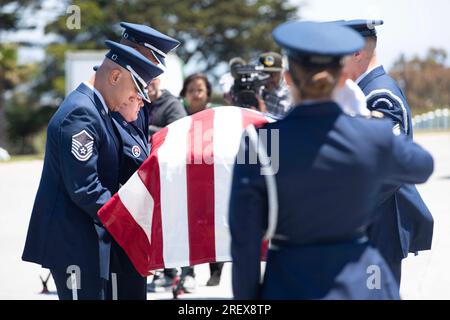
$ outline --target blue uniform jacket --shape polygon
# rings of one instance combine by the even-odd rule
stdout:
[[[144,105],[140,110],[138,114],[138,119],[131,123],[133,124],[135,128],[139,129],[142,132],[139,134],[143,134],[147,142],[148,142],[149,138],[149,124],[150,120],[149,115],[149,107],[150,109],[149,103],[148,103],[144,101]]]
[[[110,260],[111,238],[99,220],[97,212],[119,188],[119,158],[120,144],[116,136],[110,115],[105,110],[100,100],[88,86],[81,84],[78,88],[68,95],[50,121],[47,131],[46,149],[42,174],[32,213],[23,255],[23,260],[40,264],[44,267],[52,269],[66,268],[70,265],[78,265],[82,272],[99,272],[99,276],[108,279]]]
[[[258,164],[236,164],[234,168],[230,205],[230,219],[233,285],[234,298],[242,299],[398,299],[398,286],[382,256],[365,238],[367,228],[375,219],[374,202],[384,183],[420,183],[426,181],[433,169],[433,159],[427,152],[402,136],[394,136],[390,121],[344,115],[338,105],[331,101],[319,104],[301,105],[295,108],[282,120],[264,126],[258,130],[260,136],[263,129],[268,129],[267,136],[275,129],[279,132],[279,168],[276,177],[279,207],[276,231],[269,250],[263,284],[260,284],[260,256],[261,240],[267,224],[267,195],[265,181]],[[379,275],[380,283],[372,282],[372,273]],[[274,141],[269,141],[267,149],[270,155]],[[240,148],[248,148],[247,144],[242,143]],[[367,282],[379,289],[368,286]]]
[[[132,175],[142,164],[149,156],[149,148],[148,137],[146,137],[142,130],[133,123],[127,123],[120,113],[114,112],[112,114],[114,123],[117,129],[121,143],[122,152],[121,153],[120,176],[119,180],[122,185],[125,184]]]
[[[401,186],[387,192],[384,199],[381,199],[379,207],[380,215],[378,222],[373,225],[370,234],[371,239],[387,259],[397,261],[407,256],[409,252],[414,252],[431,249],[433,230],[433,218],[415,186],[410,184]],[[411,113],[406,98],[394,79],[387,75],[385,69],[381,66],[374,69],[360,81],[359,85],[366,96],[369,110],[381,111],[387,118],[392,120],[394,127],[412,140],[413,136],[413,131],[411,119]]]
[[[143,132],[136,126],[136,122],[129,123],[125,121],[121,114],[117,112],[112,112],[112,120],[120,141],[120,156],[119,179],[120,185],[125,184],[129,179],[149,156],[149,145]],[[123,249],[114,241],[114,255],[112,259],[113,268],[123,273],[132,274],[137,274],[137,272]],[[138,117],[138,122],[141,120]]]

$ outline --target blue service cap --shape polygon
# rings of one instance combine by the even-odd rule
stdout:
[[[331,22],[336,24],[349,27],[353,29],[358,32],[361,36],[366,37],[373,37],[377,35],[376,27],[384,24],[384,20],[366,20],[360,19],[358,20],[345,20],[335,21]]]
[[[122,36],[123,38],[136,43],[140,45],[144,46],[151,50],[152,53],[157,60],[165,66],[165,58],[168,53],[173,50],[180,45],[179,41],[168,36],[152,28],[145,25],[131,23],[125,22],[121,22],[120,25],[125,29]]]
[[[106,57],[129,71],[138,91],[140,96],[146,101],[150,102],[147,92],[147,87],[151,80],[163,73],[163,70],[148,59],[136,50],[128,46],[108,40],[104,42],[110,50],[106,55]]]
[[[330,24],[315,22],[310,22],[292,21],[281,24],[273,30],[272,35],[276,43],[282,47],[286,52],[287,56],[302,65],[313,66],[341,65],[342,59],[346,56],[356,52],[364,47],[364,39],[356,32],[346,27],[335,24]]]

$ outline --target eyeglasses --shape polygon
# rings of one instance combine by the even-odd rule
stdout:
[[[144,100],[150,103],[151,101],[148,95],[147,90],[148,85],[147,84],[131,66],[127,65],[126,68],[130,73],[133,81],[138,91],[138,95]]]

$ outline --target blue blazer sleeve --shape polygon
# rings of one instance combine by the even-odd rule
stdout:
[[[392,140],[390,156],[388,183],[411,184],[418,184],[426,182],[432,173],[434,168],[434,162],[432,157],[428,152],[405,136],[403,135],[392,135]]]
[[[265,225],[267,224],[267,198],[265,192],[265,186],[263,178],[259,173],[260,167],[256,164],[241,164],[235,163],[233,174],[231,197],[230,198],[229,217],[231,237],[232,271],[232,282],[234,299],[258,299],[260,294],[260,259],[262,239]],[[241,143],[240,153],[247,150],[247,144]]]
[[[60,151],[62,154],[61,170],[63,183],[72,201],[82,210],[92,217],[94,221],[100,223],[97,212],[112,196],[111,192],[100,183],[97,170],[98,151],[105,133],[100,129],[100,125],[95,121],[102,121],[99,117],[86,108],[76,108],[63,121],[60,128]],[[73,136],[84,130],[93,139],[92,154],[85,160],[78,159],[74,154],[73,149]]]

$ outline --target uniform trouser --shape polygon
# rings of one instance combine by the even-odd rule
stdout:
[[[194,279],[195,277],[194,267],[193,266],[191,267],[182,267],[181,270],[181,276],[182,278],[186,276],[192,276]]]
[[[110,300],[114,299],[123,300],[145,300],[147,293],[147,278],[143,277],[136,273],[112,273],[109,280],[101,279],[97,273],[81,272],[78,276],[76,275],[72,278],[70,274],[66,273],[66,269],[50,269],[51,273],[56,285],[58,296],[60,300],[71,300],[75,299],[82,300]],[[77,284],[72,286],[72,280]],[[77,289],[72,291],[72,287]]]
[[[217,274],[220,278],[224,263],[222,262],[218,262],[216,263],[210,263],[209,265],[210,271],[210,275]]]
[[[401,281],[402,263],[402,259],[398,259],[400,260],[386,260],[386,262],[388,265],[391,272],[399,286],[400,288]]]
[[[170,277],[170,278],[174,279],[176,277],[177,273],[177,269],[175,268],[165,268],[164,271],[164,276]]]

